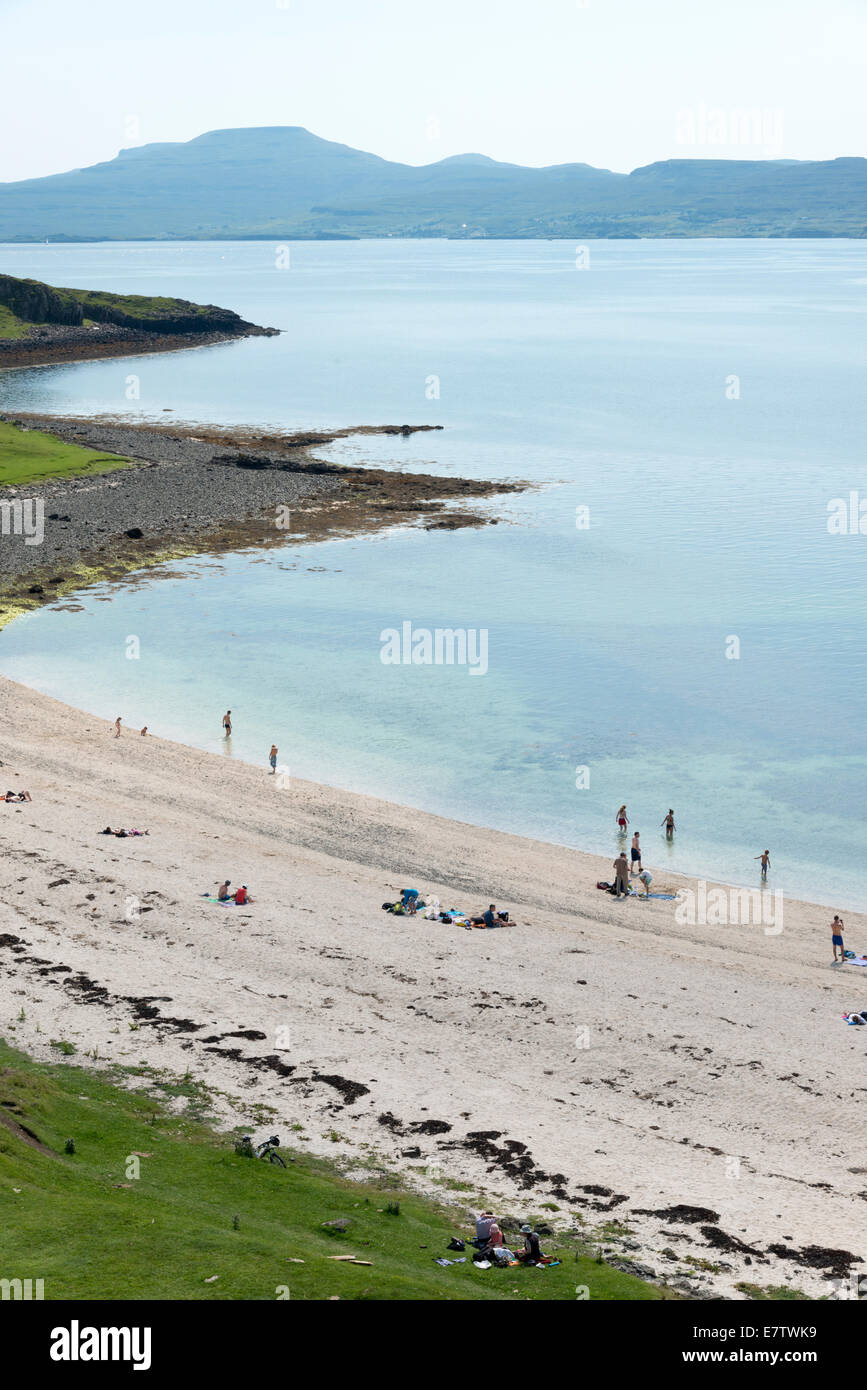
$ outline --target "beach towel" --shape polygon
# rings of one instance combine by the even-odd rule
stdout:
[[[846,963],[858,966],[867,966],[867,956],[855,956],[849,957],[847,953]]]
[[[249,903],[240,904],[236,904],[233,898],[229,898],[225,900],[221,900],[214,896],[204,894],[200,895],[209,903],[226,907],[233,907],[237,905],[247,906]]]
[[[648,896],[652,898],[668,900],[675,900],[678,894],[668,893],[650,893]],[[636,896],[643,898],[644,894],[636,894]]]

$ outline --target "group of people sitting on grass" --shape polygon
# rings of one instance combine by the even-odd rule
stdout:
[[[474,1262],[489,1261],[493,1264],[505,1266],[518,1263],[530,1265],[546,1265],[553,1261],[542,1252],[538,1233],[528,1224],[521,1225],[520,1232],[523,1237],[523,1250],[514,1252],[507,1246],[499,1223],[491,1211],[483,1211],[475,1220],[476,1237],[470,1242],[475,1248]]]

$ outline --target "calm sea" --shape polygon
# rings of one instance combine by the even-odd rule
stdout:
[[[84,612],[43,610],[0,635],[0,671],[80,707],[223,753],[219,720],[229,706],[236,722],[230,755],[264,763],[272,740],[288,772],[472,821],[606,853],[615,849],[614,812],[625,801],[650,866],[757,884],[756,854],[771,849],[771,886],[843,907],[867,907],[867,755],[864,702],[867,535],[829,533],[828,504],[861,488],[865,497],[867,242],[591,242],[587,255],[568,242],[472,243],[382,241],[291,245],[252,243],[0,247],[0,270],[66,285],[172,295],[227,306],[284,334],[185,353],[10,372],[0,382],[0,408],[298,428],[387,423],[442,423],[443,433],[350,441],[329,451],[334,459],[456,474],[533,480],[534,491],[488,507],[500,524],[469,532],[394,531],[378,538],[323,543],[172,566],[173,577],[81,596]],[[404,624],[487,633],[487,673],[456,665],[383,664],[381,632]],[[678,819],[675,846],[665,845],[659,823],[670,806]],[[139,638],[140,658],[127,659],[128,636]]]

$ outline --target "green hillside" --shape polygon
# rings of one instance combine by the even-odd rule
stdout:
[[[99,323],[165,334],[209,332],[241,333],[253,327],[233,312],[213,305],[200,305],[183,300],[157,296],[128,295],[108,292],[54,287],[39,281],[0,274],[0,338],[19,338],[30,325],[82,326],[88,323]]]
[[[166,238],[422,236],[487,237],[604,236],[863,236],[867,230],[867,160],[856,158],[817,161],[685,159],[652,164],[626,175],[575,163],[536,169],[498,162],[480,155],[462,155],[419,167],[396,163],[320,138],[297,126],[212,131],[185,143],[160,143],[124,150],[113,160],[64,174],[0,185],[0,241]]]
[[[232,1138],[214,1133],[205,1120],[210,1100],[205,1088],[187,1077],[176,1081],[139,1067],[136,1092],[112,1084],[106,1072],[96,1074],[62,1061],[72,1046],[57,1040],[58,1064],[38,1065],[0,1041],[0,1276],[44,1280],[44,1299],[271,1300],[277,1298],[375,1300],[576,1300],[576,1285],[584,1285],[594,1300],[641,1300],[676,1297],[596,1260],[592,1242],[573,1235],[546,1239],[544,1244],[563,1261],[557,1267],[475,1270],[470,1263],[436,1266],[452,1234],[468,1234],[458,1212],[411,1195],[373,1165],[364,1181],[349,1181],[332,1165],[295,1149],[285,1169],[236,1154]],[[260,1121],[254,1132],[271,1134],[271,1122]],[[331,1257],[354,1256],[368,1264],[350,1264]]]

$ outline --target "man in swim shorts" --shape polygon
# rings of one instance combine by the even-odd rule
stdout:
[[[641,852],[639,840],[640,832],[636,831],[633,836],[631,848],[631,857],[632,871],[636,872],[635,867],[637,863],[637,873],[641,871]]]
[[[839,948],[839,963],[842,964],[845,962],[842,921],[836,913],[831,924],[833,954],[834,958],[833,963],[837,964],[837,952]]]
[[[761,860],[761,878],[766,881],[770,858],[769,850],[766,849],[761,855],[753,857],[757,860]]]

